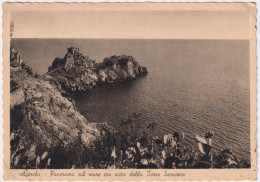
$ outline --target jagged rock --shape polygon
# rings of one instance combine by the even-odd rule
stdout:
[[[63,88],[69,91],[85,91],[91,89],[97,85],[105,83],[110,83],[123,81],[136,79],[136,78],[147,74],[147,68],[140,66],[132,56],[128,56],[124,55],[120,56],[112,56],[109,58],[105,58],[102,63],[97,63],[85,56],[80,53],[78,48],[70,47],[64,57],[65,58],[56,58],[48,69],[48,73],[43,77],[47,80],[57,84],[57,83]]]

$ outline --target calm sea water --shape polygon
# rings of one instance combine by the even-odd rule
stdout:
[[[72,46],[79,47],[81,52],[91,58],[101,61],[106,57],[113,55],[133,55],[141,65],[148,67],[149,74],[135,81],[107,85],[82,93],[76,93],[73,97],[80,112],[91,122],[107,122],[116,127],[120,120],[136,112],[141,113],[140,123],[144,125],[149,122],[156,122],[157,126],[154,135],[161,137],[165,133],[182,130],[185,134],[185,143],[194,144],[193,134],[201,134],[205,131],[214,130],[214,150],[227,147],[232,147],[237,156],[247,159],[250,159],[250,134],[249,81],[249,41],[244,40],[132,40],[59,39],[13,39],[12,44],[21,54],[27,64],[41,74],[45,73],[55,57],[63,57],[66,52],[66,48]]]

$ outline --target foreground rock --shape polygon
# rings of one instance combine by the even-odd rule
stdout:
[[[46,81],[40,78],[36,78],[28,74],[27,70],[22,68],[19,70],[11,71],[11,84],[18,88],[24,93],[17,96],[13,100],[18,99],[24,102],[17,102],[10,111],[11,113],[11,168],[37,168],[44,159],[46,164],[51,160],[48,156],[53,147],[60,145],[62,146],[66,145],[79,137],[80,137],[86,146],[93,140],[100,135],[96,125],[87,122],[87,121],[77,110],[73,101],[69,98],[63,97],[55,85],[53,85]]]
[[[147,68],[140,66],[132,56],[112,56],[109,58],[105,58],[102,63],[97,63],[93,60],[85,56],[80,53],[78,48],[71,47],[63,58],[57,58],[53,61],[52,66],[49,67],[48,72],[44,77],[45,79],[50,81],[54,83],[58,83],[63,89],[70,91],[85,91],[103,83],[110,83],[124,81],[128,80],[132,80],[147,74]]]

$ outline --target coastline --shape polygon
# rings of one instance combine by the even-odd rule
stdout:
[[[73,90],[68,89],[64,90],[64,85],[58,84],[49,78],[50,80],[46,79],[45,75],[41,76],[33,73],[32,69],[24,64],[20,54],[15,49],[11,48],[10,56],[11,70],[11,142],[11,164],[12,168],[26,168],[33,165],[37,167],[37,160],[42,159],[46,164],[49,159],[52,148],[66,147],[70,143],[71,143],[79,137],[82,142],[87,146],[102,135],[103,129],[113,130],[105,123],[90,123],[78,112],[74,102],[69,96]],[[132,80],[127,77],[119,79],[114,78],[110,81],[104,81],[96,84],[109,84],[113,82]],[[87,88],[92,90],[95,86]],[[27,164],[23,162],[27,160]]]
[[[82,58],[77,49],[70,49],[63,59],[56,59],[49,71],[57,69],[57,67],[61,67],[61,72],[52,72],[42,79],[39,75],[33,74],[32,70],[20,62],[21,60],[20,56],[14,56],[12,63],[17,62],[20,64],[19,69],[11,74],[13,80],[23,79],[18,85],[23,88],[25,100],[25,105],[18,103],[23,108],[17,108],[18,111],[22,110],[21,115],[25,114],[24,119],[19,125],[22,129],[18,129],[11,134],[12,158],[13,158],[11,166],[15,168],[27,168],[29,162],[29,166],[36,168],[90,168],[156,168],[199,168],[238,167],[247,168],[248,164],[244,161],[240,161],[232,156],[232,151],[228,149],[223,150],[218,156],[226,156],[223,161],[213,162],[211,158],[205,158],[205,154],[196,154],[191,147],[186,150],[185,146],[180,144],[182,140],[176,139],[175,145],[167,140],[152,137],[151,133],[145,133],[138,131],[136,126],[132,123],[137,123],[139,115],[135,114],[125,120],[122,120],[121,131],[115,131],[105,124],[90,124],[86,120],[78,111],[73,100],[61,95],[66,93],[65,89],[73,92],[78,91],[82,91],[93,88],[97,85],[123,81],[129,81],[147,74],[147,70],[139,66],[132,57],[123,56],[121,57],[113,56],[102,63],[95,65],[95,62],[87,59],[87,68],[84,62],[80,64],[85,68],[79,70],[80,75],[68,76],[67,73],[74,74],[78,69],[78,63],[76,57]],[[65,166],[55,159],[62,154],[62,151],[67,151],[65,156],[69,157],[68,161],[64,161]],[[92,145],[99,150],[104,150],[105,153],[97,154],[88,147]],[[37,143],[35,139],[29,143],[24,144],[25,141],[30,141],[29,136],[35,136],[41,143]],[[157,148],[149,148],[155,141],[159,142]],[[152,130],[156,127],[153,123],[148,123],[148,127]],[[76,84],[83,80],[87,83],[78,87]],[[46,129],[46,125],[51,123],[55,125],[50,125],[51,129]],[[63,133],[66,131],[70,138],[64,137]],[[142,149],[149,153],[138,154]],[[28,135],[22,130],[26,128],[29,132]],[[167,136],[171,142],[174,136]],[[182,156],[171,157],[177,153]],[[148,158],[143,156],[148,154],[152,155]],[[224,162],[231,159],[231,164]],[[173,161],[166,165],[167,160]],[[177,158],[183,162],[176,162]],[[158,153],[151,154],[152,150]],[[107,162],[102,158],[106,156]],[[182,154],[187,154],[184,159]],[[26,166],[22,161],[27,161]],[[175,166],[171,166],[174,160]],[[89,152],[92,156],[87,157]],[[208,162],[205,165],[204,159]],[[88,66],[90,62],[93,66]],[[68,78],[72,79],[68,83]],[[52,119],[56,116],[56,121]],[[197,142],[202,142],[199,138]],[[123,155],[127,155],[125,160]],[[157,154],[161,159],[157,159]],[[139,142],[141,146],[137,147]],[[74,153],[75,148],[78,151]],[[99,160],[93,161],[94,158]],[[63,128],[59,128],[62,124]],[[183,148],[184,151],[179,150]]]

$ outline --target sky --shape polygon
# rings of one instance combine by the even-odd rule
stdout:
[[[250,14],[248,10],[240,10],[202,10],[169,10],[165,11],[159,10],[128,10],[120,11],[106,10],[102,11],[84,10],[77,11],[73,10],[47,11],[36,11],[32,10],[20,11],[12,11],[11,18],[14,22],[14,38],[102,38],[111,39],[115,38],[138,39],[249,39],[250,35]]]

